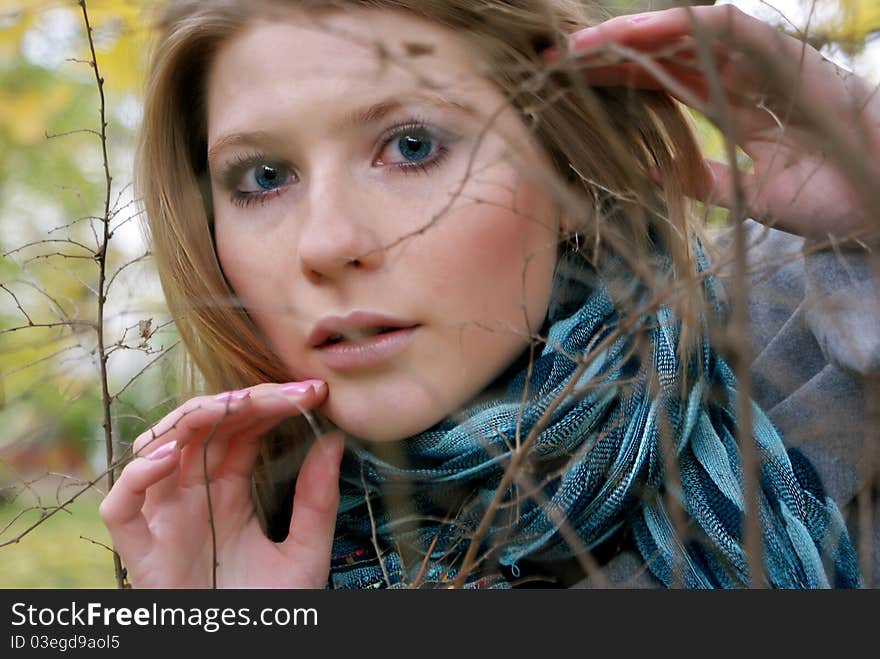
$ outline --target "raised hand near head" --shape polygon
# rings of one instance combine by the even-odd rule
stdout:
[[[690,196],[733,208],[738,181],[746,216],[807,237],[841,236],[864,230],[880,213],[877,185],[880,181],[880,93],[866,81],[837,67],[810,46],[730,6],[700,6],[618,17],[569,36],[570,57],[575,57],[587,83],[594,86],[626,86],[665,91],[709,117],[753,159],[754,173],[734,172],[725,164],[707,160],[702,180],[685,182]],[[547,53],[547,60],[558,61],[558,52]]]

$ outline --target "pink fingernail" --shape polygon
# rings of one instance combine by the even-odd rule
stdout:
[[[281,386],[281,391],[287,394],[300,395],[305,393],[310,389],[314,389],[316,393],[324,381],[316,379],[311,379],[303,381],[286,383]]]
[[[176,441],[172,441],[161,446],[150,453],[147,457],[150,460],[154,461],[159,460],[171,454],[174,450],[176,446]]]
[[[645,22],[651,20],[652,16],[648,14],[639,14],[635,15],[627,17],[627,22],[633,24],[637,24]]]

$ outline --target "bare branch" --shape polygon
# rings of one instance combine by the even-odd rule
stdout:
[[[16,304],[18,308],[25,317],[28,323],[28,326],[33,326],[34,322],[21,305],[20,301],[14,293],[4,284],[0,284],[0,288],[6,291],[12,297]]]
[[[91,134],[103,139],[103,134],[93,129],[80,128],[82,129],[75,129],[59,133],[51,134],[47,132],[45,134],[46,139],[53,139],[68,136],[75,134]]]
[[[110,211],[112,178],[110,173],[107,146],[107,128],[104,80],[100,73],[97,61],[91,26],[85,0],[80,0],[78,4],[81,8],[90,50],[90,59],[95,76],[100,100],[100,133],[103,166],[105,178],[105,196],[102,222],[103,234],[99,252],[96,257],[99,271],[97,322],[97,344],[104,413],[103,425],[105,434],[105,446],[108,465],[112,465],[114,452],[112,431],[111,400],[108,388],[107,361],[104,342],[104,311],[106,300],[106,260],[110,237]],[[125,580],[119,555],[114,552],[114,564],[118,588],[123,588]],[[112,466],[107,471],[108,489],[112,488],[115,478]]]
[[[126,383],[122,388],[110,397],[111,401],[119,398],[131,384],[135,381],[147,370],[162,359],[164,357],[179,344],[179,342],[175,342],[148,363],[136,374],[131,378]]]
[[[118,268],[113,274],[107,283],[105,289],[105,295],[109,294],[109,291],[116,277],[125,269],[148,258],[152,255],[149,250],[142,255],[128,261]]]

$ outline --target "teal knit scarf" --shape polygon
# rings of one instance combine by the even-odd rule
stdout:
[[[589,550],[624,530],[629,533],[648,569],[663,585],[693,588],[740,587],[749,583],[749,567],[743,547],[744,515],[741,454],[736,442],[737,382],[731,369],[710,345],[705,321],[699,350],[689,365],[679,365],[676,353],[681,326],[666,305],[645,312],[637,321],[650,350],[633,351],[634,331],[614,332],[626,319],[615,306],[609,284],[620,281],[620,262],[612,260],[600,275],[584,265],[578,253],[559,258],[548,315],[546,343],[532,365],[511,376],[502,397],[474,405],[403,442],[404,461],[382,460],[356,441],[343,462],[342,493],[329,585],[354,588],[448,585],[459,574],[465,554],[489,508],[492,520],[481,536],[475,571],[465,575],[468,586],[506,586],[518,573],[518,561],[557,561]],[[762,537],[764,581],[766,586],[782,588],[856,587],[860,584],[856,558],[837,505],[825,495],[812,466],[796,451],[787,451],[777,430],[758,406],[751,402],[752,440],[760,466],[757,502]],[[495,497],[518,441],[525,442],[537,425],[520,477],[505,485],[502,497]],[[723,314],[699,244],[695,245],[709,301]],[[673,522],[670,499],[686,523],[685,534]],[[668,482],[667,473],[677,473],[676,482]],[[639,355],[650,355],[650,363],[641,363]],[[671,458],[676,469],[665,468]]]

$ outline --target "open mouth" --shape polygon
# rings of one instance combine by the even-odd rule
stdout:
[[[366,328],[362,330],[354,330],[345,334],[335,334],[322,343],[319,348],[347,341],[357,342],[377,335],[390,333],[409,328],[399,327],[378,327],[374,328]]]
[[[319,357],[327,368],[340,371],[377,366],[404,352],[414,340],[420,324],[408,326],[379,326],[350,329],[335,333],[327,338],[324,342],[316,346]]]

